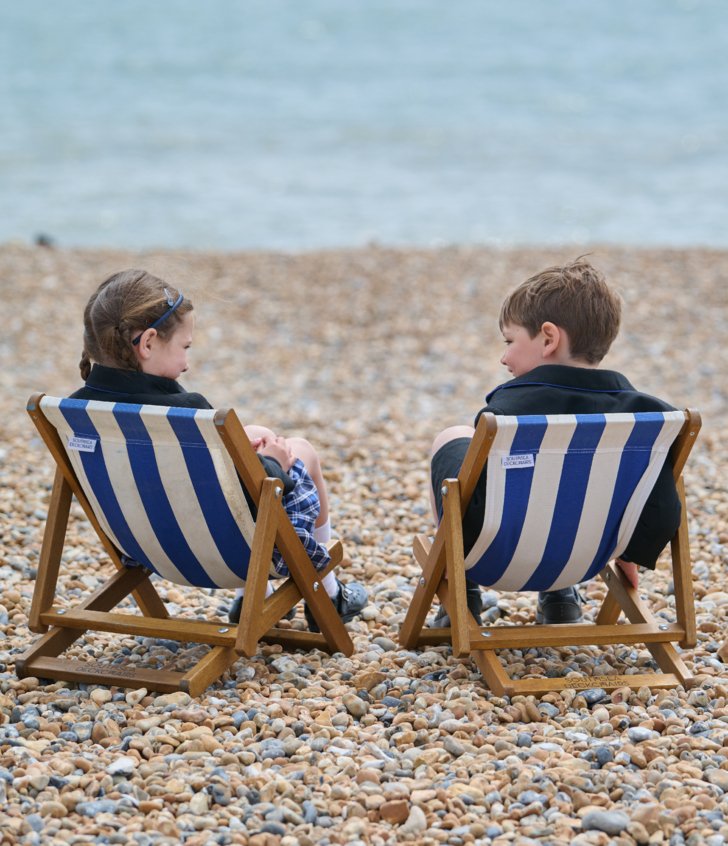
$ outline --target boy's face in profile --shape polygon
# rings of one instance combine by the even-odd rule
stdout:
[[[544,363],[544,340],[541,332],[531,339],[528,331],[525,327],[515,324],[507,324],[502,327],[502,332],[506,345],[506,349],[500,361],[509,371],[514,378],[529,372],[536,367]]]

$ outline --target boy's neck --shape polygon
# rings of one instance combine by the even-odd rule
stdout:
[[[555,360],[548,363],[571,367],[577,367],[587,369],[596,369],[599,367],[599,363],[591,363],[581,358],[577,358],[569,355],[564,357],[564,360]]]

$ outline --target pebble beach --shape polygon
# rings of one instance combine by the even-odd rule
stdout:
[[[303,253],[70,250],[9,244],[0,247],[0,291],[3,308],[0,449],[0,844],[83,844],[300,846],[422,844],[720,845],[728,842],[728,488],[728,251],[619,248],[368,248]],[[107,274],[138,266],[170,280],[194,301],[197,323],[189,373],[180,381],[219,407],[236,407],[242,422],[264,424],[282,434],[307,436],[320,451],[329,488],[334,531],[348,558],[340,578],[366,584],[370,605],[347,627],[356,646],[353,655],[293,652],[262,644],[254,659],[242,659],[201,697],[16,678],[13,663],[34,638],[27,622],[53,474],[51,461],[24,410],[36,390],[63,396],[79,386],[83,306]],[[638,389],[701,411],[704,427],[685,471],[699,643],[682,655],[695,677],[689,690],[575,688],[537,698],[493,696],[470,660],[455,659],[447,646],[410,651],[399,648],[398,633],[420,571],[411,554],[413,536],[431,530],[428,496],[428,453],[433,436],[446,425],[471,422],[489,389],[506,380],[497,317],[505,293],[544,267],[574,259],[584,251],[625,298],[622,331],[603,366],[623,371]],[[511,650],[500,656],[516,676],[641,674],[655,667],[650,652],[641,646]],[[71,605],[106,578],[112,569],[81,510],[74,504],[58,593],[58,606]],[[75,643],[70,655],[180,670],[205,648],[98,633]],[[157,579],[157,588],[173,615],[225,620],[232,593],[184,588]],[[487,622],[532,620],[536,595],[485,593]],[[674,595],[665,555],[654,573],[642,573],[641,590],[665,621],[674,621]],[[593,619],[606,588],[597,580],[584,587],[586,619]],[[305,628],[301,607],[291,626]]]

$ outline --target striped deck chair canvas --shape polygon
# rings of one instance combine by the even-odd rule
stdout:
[[[282,482],[268,478],[233,410],[214,411],[61,399],[37,394],[30,398],[27,409],[57,466],[29,620],[30,630],[43,635],[16,663],[17,674],[168,691],[184,690],[196,696],[242,655],[254,655],[260,638],[292,648],[320,648],[352,654],[353,644],[325,590],[319,589],[323,575],[341,562],[343,551],[339,541],[330,546],[331,562],[324,573],[316,572],[281,504]],[[128,668],[58,657],[89,629],[207,644],[213,648],[188,672]],[[55,607],[57,585],[72,495],[76,497],[115,567],[108,582],[74,608]],[[152,573],[180,585],[204,588],[246,588],[240,623],[234,627],[208,621],[171,618],[149,577]],[[275,625],[303,596],[319,625],[322,634],[279,628]],[[269,598],[265,595],[274,544],[281,552],[292,575]],[[143,614],[113,612],[116,604],[132,593]],[[241,481],[257,506],[255,520],[243,492]]]
[[[571,687],[671,687],[688,682],[690,674],[673,644],[690,647],[696,643],[695,620],[682,470],[700,427],[700,415],[694,411],[624,414],[568,415],[507,417],[483,414],[457,479],[447,480],[443,487],[443,516],[432,544],[425,536],[415,537],[414,554],[423,571],[399,635],[406,648],[450,641],[456,656],[472,654],[488,685],[500,695],[539,693]],[[613,562],[628,544],[644,505],[669,455],[682,507],[682,522],[671,545],[676,604],[676,623],[659,622]],[[483,586],[506,591],[547,591],[575,585],[600,574],[609,589],[595,624],[557,625],[500,625],[480,627],[467,609],[465,577]],[[510,679],[495,653],[498,649],[645,642],[663,673],[555,679]],[[483,529],[466,557],[463,550],[462,516],[484,467],[487,475]],[[425,619],[436,594],[449,612],[450,629],[424,628]],[[623,611],[629,623],[617,624]]]

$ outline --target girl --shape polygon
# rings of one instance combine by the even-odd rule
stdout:
[[[212,409],[212,405],[200,394],[185,391],[176,379],[188,369],[187,352],[191,345],[194,326],[193,304],[179,290],[143,270],[126,270],[111,276],[103,282],[90,298],[84,312],[84,346],[79,367],[85,385],[71,396],[76,399]],[[261,426],[248,426],[246,432],[268,476],[280,479],[285,487],[282,502],[317,571],[323,569],[330,559],[325,544],[331,537],[327,491],[318,455],[312,445],[304,438],[284,438]],[[322,582],[343,621],[350,621],[367,603],[367,592],[358,582],[344,585],[330,572]],[[239,622],[243,589],[239,589],[229,613],[230,622]],[[285,577],[289,573],[279,552],[275,549],[273,562],[277,573]],[[318,630],[307,606],[303,608],[310,629]],[[273,591],[269,583],[268,595]]]

